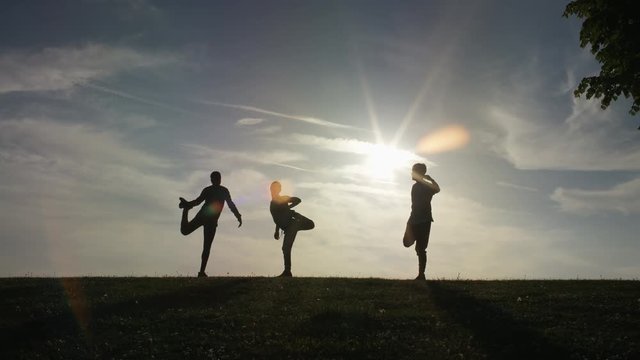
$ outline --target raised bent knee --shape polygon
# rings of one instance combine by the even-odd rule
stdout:
[[[185,235],[189,235],[195,229],[192,229],[188,226],[181,226],[180,229],[181,234],[187,236]]]

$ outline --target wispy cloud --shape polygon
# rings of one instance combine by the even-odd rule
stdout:
[[[534,53],[531,61],[511,72],[510,81],[498,83],[493,87],[491,103],[486,112],[489,124],[495,126],[495,131],[488,138],[489,145],[502,157],[519,169],[586,170],[591,171],[640,170],[640,141],[629,116],[616,103],[603,112],[598,101],[574,97],[571,89],[575,84],[576,74],[585,73],[594,60],[582,51],[570,57],[571,64],[566,69],[566,79],[549,76],[545,55]]]
[[[637,140],[637,134],[630,129],[623,129],[613,120],[614,113],[610,111],[602,111],[596,102],[573,98],[573,112],[565,120],[549,121],[543,118],[544,114],[534,111],[527,113],[517,115],[503,108],[493,107],[489,112],[491,121],[501,129],[502,134],[497,136],[492,145],[499,154],[520,169],[588,170],[640,170],[640,144]]]
[[[258,128],[257,128],[253,131],[260,134],[274,134],[279,132],[282,131],[282,127],[275,125],[271,125],[273,126],[266,126]]]
[[[42,215],[43,219],[62,218],[88,218],[92,220],[119,218],[124,221],[133,217],[137,211],[146,210],[145,215],[140,215],[148,220],[161,215],[162,211],[168,209],[162,195],[180,188],[179,184],[159,174],[166,171],[169,161],[131,146],[122,135],[116,132],[99,129],[94,126],[25,119],[0,122],[0,178],[3,184],[12,187],[5,192],[0,190],[0,196],[8,200],[17,213],[34,206],[47,208],[47,213]]]
[[[282,118],[299,121],[311,124],[332,128],[355,129],[355,127],[312,117],[297,115],[286,114],[251,106],[235,104],[230,104],[218,102],[214,102],[202,100],[199,100],[195,102],[209,105],[225,107],[267,115],[276,116]]]
[[[45,48],[37,51],[27,50],[4,52],[0,57],[0,93],[20,91],[41,91],[66,89],[85,82],[90,79],[105,77],[126,69],[156,65],[174,61],[174,57],[158,54],[149,54],[127,48],[122,48],[96,44],[91,44],[81,47],[71,47]]]
[[[266,120],[259,118],[241,118],[243,119],[239,119],[236,123],[237,126],[251,126],[259,124],[264,122]]]
[[[308,146],[324,152],[352,154],[361,159],[356,163],[350,163],[339,160],[337,156],[325,156],[331,163],[326,163],[323,172],[327,174],[336,175],[356,181],[379,182],[393,184],[393,180],[398,171],[407,171],[414,162],[422,162],[431,166],[435,164],[412,152],[383,144],[378,144],[351,138],[330,138],[313,135],[293,133],[284,140],[289,144],[302,145]]]
[[[378,195],[397,196],[401,195],[394,191],[395,190],[376,187],[362,185],[351,183],[320,182],[304,182],[297,184],[297,188],[316,189],[324,189],[330,191],[340,191],[354,193],[358,193]]]
[[[520,185],[502,181],[498,181],[496,184],[500,186],[514,189],[518,190],[522,190],[531,192],[535,192],[539,191],[538,189],[531,187]]]
[[[292,164],[306,159],[306,157],[300,153],[281,150],[258,151],[252,152],[221,150],[211,148],[196,144],[185,144],[184,146],[197,156],[203,160],[194,160],[194,162],[202,162],[206,165],[210,164],[212,158],[224,159],[236,162],[241,162],[258,164],[273,165],[289,168],[302,171],[312,171]]]
[[[41,159],[45,161],[60,163],[67,162],[83,165],[91,163],[108,164],[129,164],[141,167],[164,167],[168,165],[167,161],[135,149],[125,144],[122,135],[85,124],[62,123],[50,120],[21,119],[19,120],[7,120],[0,122],[0,148],[6,159],[20,161],[20,159]]]
[[[330,138],[313,135],[297,133],[287,137],[287,140],[296,144],[311,146],[323,150],[337,152],[349,153],[363,155],[373,155],[379,152],[389,153],[390,156],[397,160],[412,161],[422,161],[431,165],[435,165],[424,158],[406,150],[399,149],[386,145],[373,143],[351,138]]]
[[[551,196],[551,199],[559,203],[562,210],[567,212],[586,215],[600,213],[618,213],[627,215],[640,213],[640,177],[636,179],[620,184],[608,189],[602,190],[590,190],[557,188]]]
[[[82,83],[78,83],[78,85],[95,90],[106,93],[152,106],[170,110],[176,112],[186,114],[200,118],[207,118],[203,115],[180,107],[170,105],[164,102],[157,101],[132,94],[124,91],[111,88],[103,85],[99,85],[94,82],[86,82]]]

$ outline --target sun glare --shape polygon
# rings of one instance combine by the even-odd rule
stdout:
[[[412,153],[407,151],[398,149],[384,144],[376,144],[371,146],[364,164],[369,177],[377,180],[390,181],[394,179],[394,174],[397,170],[410,167],[412,161],[422,160]]]

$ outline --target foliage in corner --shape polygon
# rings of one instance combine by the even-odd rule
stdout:
[[[567,18],[573,15],[579,18],[584,19],[580,33],[580,46],[584,48],[588,43],[596,59],[601,65],[600,73],[596,76],[592,76],[583,78],[574,92],[575,97],[585,95],[588,100],[594,97],[601,100],[601,108],[605,109],[622,94],[627,98],[631,97],[633,101],[629,114],[636,115],[640,109],[640,12],[636,9],[637,2],[633,0],[573,0],[566,6],[563,16]]]

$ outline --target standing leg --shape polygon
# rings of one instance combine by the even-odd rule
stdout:
[[[291,268],[291,253],[293,244],[298,230],[294,221],[293,223],[289,225],[285,231],[282,248],[284,260],[284,272],[279,276],[284,277],[292,277]]]
[[[427,254],[426,250],[428,246],[430,236],[431,222],[427,222],[425,229],[425,236],[424,234],[425,240],[425,253],[424,260],[425,268],[426,270],[427,260]]]
[[[422,280],[426,279],[425,275],[426,265],[427,261],[426,250],[428,243],[428,239],[430,227],[430,222],[425,222],[427,223],[414,224],[413,229],[416,239],[415,251],[418,257],[418,275],[415,280]]]
[[[204,241],[203,239],[203,250],[201,256],[201,263],[200,270],[197,277],[206,277],[205,269],[210,255],[210,252],[216,231],[217,227],[216,225],[207,224],[203,226]]]

